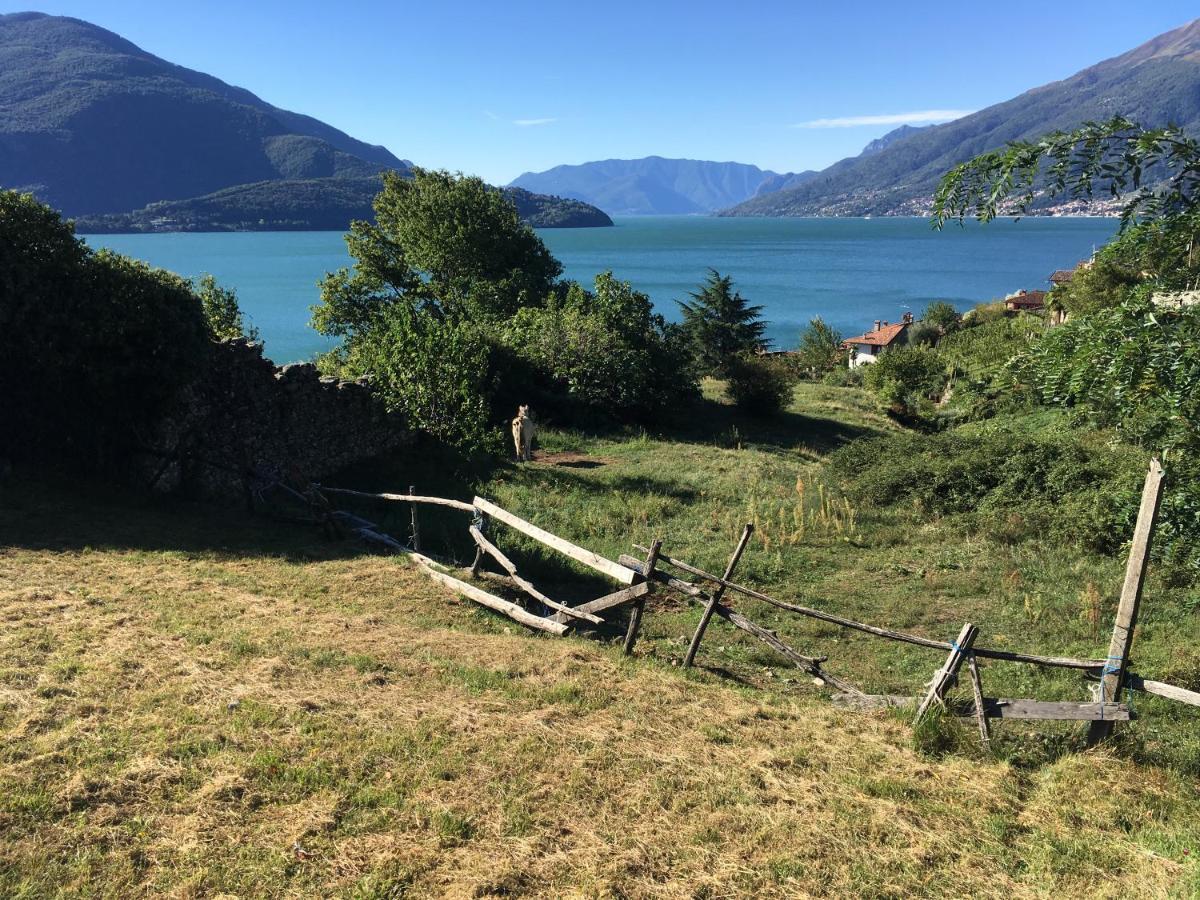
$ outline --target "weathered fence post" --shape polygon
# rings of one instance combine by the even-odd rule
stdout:
[[[412,546],[415,551],[421,552],[420,532],[418,520],[417,503],[410,503],[411,515],[411,530]],[[410,496],[416,496],[416,487],[410,484],[409,489]]]
[[[685,668],[692,665],[706,629],[717,606],[720,602],[727,586],[721,582],[710,596],[702,613],[701,618],[685,656],[683,664]],[[744,528],[741,538],[732,556],[723,576],[722,581],[730,579],[754,530],[753,524],[747,523]]]
[[[481,563],[485,554],[483,547],[477,544],[475,557],[470,568],[470,573],[473,578],[478,576]],[[481,534],[486,534],[489,520],[487,514],[483,513],[478,513],[478,528]]]
[[[944,664],[935,674],[930,684],[929,690],[918,709],[914,721],[914,726],[920,722],[934,702],[942,702],[947,691],[956,677],[959,669],[971,651],[978,629],[972,623],[966,623],[953,643],[952,648]]]
[[[1099,700],[1103,712],[1105,702],[1119,703],[1120,690],[1124,681],[1155,527],[1163,490],[1164,470],[1158,458],[1151,459],[1144,487],[1128,559],[1126,572],[1105,666],[1102,671]],[[1112,720],[1100,720],[1091,722],[1086,742],[1091,746],[1110,735],[1113,728]]]
[[[624,655],[631,655],[637,639],[645,604],[645,596],[638,598],[634,603],[631,613],[623,648]],[[643,577],[647,584],[652,583],[653,575],[656,566],[662,543],[662,539],[654,539],[646,558],[643,571]]]
[[[990,733],[985,713],[981,679],[974,652],[971,652],[967,659],[972,684],[976,719],[980,734],[981,742],[986,749],[990,749]]]

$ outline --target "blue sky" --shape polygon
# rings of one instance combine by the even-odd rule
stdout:
[[[923,122],[982,108],[1126,50],[1199,14],[1195,0],[965,3],[867,2],[606,2],[330,2],[108,0],[103,2],[44,1],[40,11],[83,18],[120,33],[152,53],[251,90],[273,104],[312,115],[422,165],[461,170],[504,184],[524,171],[597,159],[657,155],[746,162],[783,172],[825,167],[904,121]],[[0,12],[30,9],[0,1]]]

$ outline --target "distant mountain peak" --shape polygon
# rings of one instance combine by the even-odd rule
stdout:
[[[947,123],[918,128],[898,129],[867,145],[862,154],[836,162],[814,177],[779,191],[752,198],[724,212],[731,215],[775,216],[927,214],[940,177],[952,167],[980,153],[1015,141],[1036,139],[1051,131],[1072,129],[1089,120],[1104,120],[1122,114],[1150,128],[1174,123],[1192,135],[1200,135],[1200,19],[1147,41],[1125,53],[1098,63],[1067,78],[1033,88],[1009,100]]]
[[[671,158],[654,155],[635,159],[608,159],[573,165],[560,165],[542,172],[525,172],[510,185],[543,193],[578,199],[593,204],[611,215],[685,214],[705,214],[741,202],[761,192],[803,179],[808,173],[782,175],[744,163]]]
[[[870,141],[858,155],[867,156],[876,153],[890,146],[899,140],[931,126],[915,126],[904,124],[878,138]]]

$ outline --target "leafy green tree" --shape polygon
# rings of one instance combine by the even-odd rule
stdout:
[[[1122,228],[1138,220],[1168,219],[1195,210],[1200,182],[1200,142],[1174,127],[1147,129],[1120,115],[1105,122],[1088,122],[1073,131],[1056,131],[1036,141],[1018,141],[955,166],[942,178],[934,198],[933,224],[940,229],[950,219],[961,221],[969,214],[986,223],[1002,212],[1024,213],[1042,192],[1051,197],[1066,193],[1073,197],[1091,198],[1097,187],[1114,197],[1129,195],[1122,212]]]
[[[1012,364],[1013,369],[1036,388],[1045,403],[1081,410],[1096,426],[1117,426],[1130,441],[1155,449],[1174,448],[1193,454],[1200,452],[1200,308],[1193,306],[1175,310],[1156,307],[1144,291],[1115,307],[1096,310],[1049,331]]]
[[[961,323],[961,317],[953,305],[945,301],[934,301],[927,306],[921,318],[922,322],[928,323],[936,327],[940,334],[947,334],[957,329]]]
[[[384,187],[374,204],[377,217],[376,230],[386,238],[379,249],[387,254],[387,262],[394,264],[397,258],[390,244],[399,249],[406,264],[421,275],[420,295],[439,305],[446,314],[506,318],[525,305],[541,305],[563,270],[534,231],[521,221],[513,202],[478,178],[415,168],[410,179],[391,172],[384,175]]]
[[[377,389],[392,408],[404,411],[413,425],[471,451],[495,444],[488,425],[488,412],[495,385],[491,344],[483,332],[526,307],[541,306],[553,291],[562,269],[530,227],[522,224],[512,203],[479,179],[414,168],[411,180],[392,173],[384,175],[384,188],[375,201],[376,223],[354,222],[346,239],[355,266],[328,274],[321,283],[321,303],[313,308],[313,325],[320,333],[341,338],[341,346],[322,363],[348,376],[373,375]]]
[[[245,323],[235,290],[222,287],[211,274],[205,274],[191,286],[201,301],[203,313],[212,337],[217,340],[230,340],[244,338],[254,341],[259,339],[258,329],[252,326],[248,328]]]
[[[725,375],[738,354],[754,353],[763,347],[766,322],[761,319],[762,305],[753,305],[733,288],[731,276],[722,276],[716,269],[710,269],[706,281],[698,291],[689,293],[692,301],[678,301],[683,317],[683,329],[692,348],[697,367],[702,374]]]
[[[845,363],[845,352],[842,346],[843,337],[841,333],[827,324],[820,316],[815,316],[802,331],[795,357],[796,363],[802,371],[818,377]]]

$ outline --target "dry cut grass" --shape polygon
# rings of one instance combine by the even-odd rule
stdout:
[[[686,675],[655,658],[623,659],[615,647],[587,640],[539,638],[448,595],[403,564],[214,510],[159,510],[108,500],[58,501],[29,491],[0,507],[0,892],[7,897],[265,896],[898,897],[1183,896],[1200,889],[1194,857],[1200,825],[1200,795],[1177,776],[1098,754],[1071,756],[1032,774],[968,757],[925,758],[913,750],[908,726],[898,720],[837,711],[808,685],[758,691],[703,673]]]

